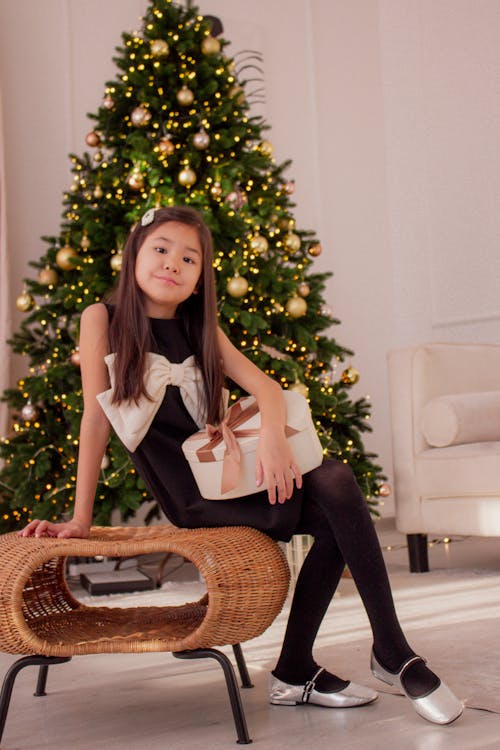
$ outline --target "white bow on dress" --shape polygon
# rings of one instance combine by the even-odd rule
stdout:
[[[181,363],[172,363],[165,357],[159,354],[148,352],[146,358],[144,381],[146,391],[152,400],[143,395],[137,400],[122,401],[119,405],[111,402],[115,386],[114,353],[109,354],[104,358],[110,375],[111,388],[97,395],[98,400],[116,433],[127,449],[133,452],[145,436],[163,400],[167,385],[178,386],[185,407],[200,429],[205,425],[206,413],[202,374],[200,369],[195,363],[195,357],[191,355]]]

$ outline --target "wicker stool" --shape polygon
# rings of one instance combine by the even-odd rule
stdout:
[[[288,590],[289,576],[288,567],[278,544],[256,530],[245,527],[232,527],[188,530],[167,526],[150,527],[93,527],[89,539],[20,538],[13,533],[0,536],[0,651],[27,655],[14,663],[6,674],[0,698],[0,741],[4,728],[14,681],[19,671],[27,665],[40,665],[36,695],[45,695],[48,665],[68,661],[75,655],[110,653],[136,653],[168,651],[180,658],[212,657],[218,661],[224,671],[239,743],[244,744],[251,742],[232,665],[228,658],[213,646],[232,645],[244,687],[252,687],[239,644],[264,632],[281,610]],[[68,556],[92,557],[97,555],[123,557],[157,552],[176,553],[192,562],[206,581],[207,594],[199,601],[177,606],[119,608],[111,607],[87,607],[73,597],[65,581],[65,561]]]

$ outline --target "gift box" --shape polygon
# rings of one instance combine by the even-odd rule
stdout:
[[[232,499],[265,490],[265,485],[255,486],[256,452],[260,426],[260,415],[255,398],[250,396],[241,399],[231,406],[221,424],[217,428],[207,425],[205,430],[197,432],[187,439],[182,445],[183,451],[190,465],[201,494],[205,499],[218,500]],[[301,394],[293,391],[283,391],[286,405],[286,437],[302,475],[322,464],[323,451],[312,420],[308,402]]]

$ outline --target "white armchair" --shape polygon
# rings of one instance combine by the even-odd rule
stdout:
[[[424,345],[390,352],[388,356],[394,471],[394,482],[397,529],[407,535],[411,572],[428,571],[427,534],[450,535],[500,536],[500,345],[443,343]]]

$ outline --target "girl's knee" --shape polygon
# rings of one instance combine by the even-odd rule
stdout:
[[[336,505],[351,505],[363,497],[352,470],[349,465],[339,461],[333,460],[325,460],[322,465],[305,476],[305,486],[314,496],[320,503],[325,501],[332,502]]]
[[[356,484],[356,480],[350,465],[333,459],[325,459],[319,467],[311,472],[308,476],[315,482],[326,485],[342,485],[346,486]]]

